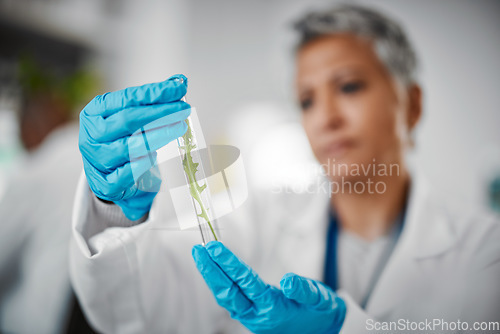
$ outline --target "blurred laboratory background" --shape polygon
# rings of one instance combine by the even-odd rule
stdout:
[[[22,325],[28,331],[27,317],[45,311],[38,319],[45,332],[58,333],[69,315],[62,312],[71,301],[65,251],[69,237],[71,204],[82,165],[77,146],[78,135],[77,122],[78,112],[94,95],[135,85],[163,80],[173,74],[184,73],[189,79],[188,101],[197,109],[207,143],[212,144],[233,144],[242,150],[247,172],[258,186],[266,187],[270,179],[282,177],[293,182],[305,177],[294,167],[286,174],[281,167],[313,163],[311,154],[299,124],[300,114],[295,103],[293,84],[294,41],[293,21],[306,11],[331,5],[337,1],[288,0],[254,1],[214,0],[0,0],[0,333]],[[486,210],[499,210],[500,182],[500,2],[494,0],[470,1],[430,1],[366,0],[356,2],[381,10],[399,20],[408,31],[420,57],[420,79],[424,92],[424,116],[416,135],[416,148],[411,160],[452,203],[455,198]],[[46,287],[42,276],[65,288],[58,292]],[[43,253],[51,259],[51,266],[37,264]],[[26,290],[20,282],[31,279],[35,281],[31,290]],[[36,304],[37,298],[46,304]]]
[[[276,0],[272,1],[128,0],[1,0],[0,4],[1,36],[1,75],[0,189],[4,188],[10,165],[22,151],[17,120],[21,83],[12,76],[20,65],[34,63],[34,70],[53,66],[57,72],[73,72],[73,79],[81,89],[80,95],[98,93],[165,79],[173,73],[185,73],[190,79],[189,100],[198,110],[209,143],[225,142],[231,133],[230,121],[236,126],[249,123],[235,120],[236,116],[264,110],[266,118],[253,117],[261,134],[275,122],[297,120],[299,116],[293,97],[293,52],[294,34],[291,26],[294,19],[308,9],[325,7],[336,1]],[[421,80],[424,90],[425,114],[417,135],[418,162],[431,180],[474,203],[484,202],[486,176],[498,163],[500,140],[500,96],[497,92],[500,87],[500,20],[500,3],[496,1],[357,1],[380,9],[398,19],[408,30],[421,59]],[[83,87],[90,80],[95,87]]]

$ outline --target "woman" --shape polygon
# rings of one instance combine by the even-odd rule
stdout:
[[[159,135],[151,134],[149,145],[152,152],[185,133],[189,106],[180,100],[186,92],[187,82],[184,76],[176,76],[162,83],[135,87],[97,97],[81,113],[80,149],[84,160],[85,174],[77,192],[71,262],[73,284],[88,319],[97,330],[107,333],[209,333],[228,332],[284,333],[363,332],[373,330],[409,330],[442,331],[465,321],[469,329],[478,321],[497,321],[500,313],[500,252],[498,223],[448,213],[405,165],[404,156],[411,144],[412,133],[421,116],[421,91],[415,79],[416,57],[404,33],[396,23],[377,12],[354,6],[345,6],[327,11],[309,14],[297,24],[301,37],[296,56],[298,97],[302,111],[304,128],[315,156],[324,167],[331,192],[258,194],[224,221],[224,243],[212,242],[205,247],[195,246],[192,250],[199,276],[189,256],[191,246],[198,241],[198,233],[166,231],[152,233],[155,206],[151,206],[156,193],[141,192],[134,184],[132,170],[150,168],[145,158],[130,159],[128,145],[136,145],[129,137],[135,130],[162,117],[164,131]],[[441,327],[428,327],[426,321],[438,326],[434,319],[441,321]]]

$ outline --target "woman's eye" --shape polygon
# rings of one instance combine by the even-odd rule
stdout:
[[[342,92],[348,94],[352,94],[357,92],[361,90],[364,86],[365,85],[361,82],[349,82],[351,83],[342,84],[340,88]]]
[[[305,98],[307,99],[302,99],[300,102],[301,109],[304,111],[305,111],[311,107],[313,103],[313,100],[310,98]]]

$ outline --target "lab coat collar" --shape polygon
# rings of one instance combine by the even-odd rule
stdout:
[[[423,272],[420,264],[421,260],[431,260],[451,250],[457,242],[458,238],[451,219],[438,199],[433,193],[432,188],[422,175],[413,174],[407,208],[405,223],[399,239],[378,281],[366,306],[366,311],[377,317],[387,317],[399,307],[410,307],[407,302],[416,287],[421,283]]]
[[[440,255],[453,247],[457,241],[457,232],[453,227],[452,220],[444,205],[443,200],[439,199],[426,177],[419,172],[412,171],[411,174],[411,180],[410,191],[406,208],[405,220],[398,244],[416,259],[421,259]],[[320,231],[325,238],[329,220],[328,215],[330,203],[330,199],[327,195],[323,194],[316,205],[317,210],[322,210],[321,219],[317,220],[313,220],[307,224],[296,224],[289,232],[293,231],[297,234],[306,234],[311,232],[311,230]]]
[[[400,238],[400,244],[405,248],[409,249],[415,259],[422,259],[437,256],[449,250],[456,244],[457,238],[457,233],[453,227],[451,218],[439,199],[433,195],[432,187],[423,175],[419,174],[414,174],[411,182],[409,201],[407,206],[406,219],[404,227]]]
[[[407,206],[404,226],[393,254],[398,253],[397,262],[401,260],[412,267],[416,260],[437,256],[452,248],[457,239],[455,232],[452,227],[451,221],[436,199],[432,194],[432,189],[424,176],[413,174]],[[323,274],[326,246],[326,237],[329,221],[328,217],[330,205],[330,199],[327,193],[300,196],[293,201],[289,198],[284,205],[287,209],[282,211],[284,223],[280,233],[287,236],[279,249],[280,259],[288,270],[294,267],[301,255],[297,250],[307,249],[308,262],[308,269],[300,268],[301,274],[317,279],[321,279]],[[386,268],[391,267],[391,262],[396,261],[392,254]],[[297,207],[307,208],[300,211],[289,209]]]

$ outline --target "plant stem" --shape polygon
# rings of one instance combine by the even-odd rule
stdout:
[[[196,174],[198,170],[199,163],[194,163],[192,156],[191,151],[195,149],[196,145],[193,140],[193,136],[192,132],[191,125],[188,118],[186,121],[188,128],[186,132],[182,137],[184,141],[184,146],[180,146],[185,152],[182,162],[185,173],[187,176],[189,184],[189,188],[191,196],[197,201],[201,209],[201,213],[196,215],[204,219],[209,226],[212,233],[216,241],[218,240],[212,225],[208,216],[208,210],[203,202],[201,197],[201,193],[207,188],[207,183],[200,185],[196,179]]]

